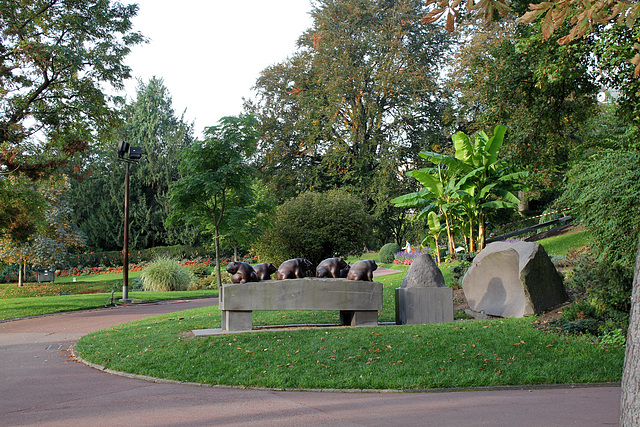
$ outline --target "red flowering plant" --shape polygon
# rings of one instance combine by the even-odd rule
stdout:
[[[428,252],[417,251],[413,251],[409,252],[402,251],[398,252],[394,255],[395,258],[393,262],[396,264],[411,265],[414,259]]]

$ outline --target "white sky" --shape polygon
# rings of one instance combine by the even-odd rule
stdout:
[[[297,38],[311,25],[309,0],[174,0],[125,0],[124,3],[139,3],[138,15],[133,20],[134,29],[140,32],[149,39],[149,43],[135,47],[125,61],[132,69],[132,78],[126,85],[126,94],[130,101],[135,98],[138,77],[145,83],[153,76],[163,79],[172,99],[174,109],[178,116],[186,109],[185,118],[187,122],[195,121],[195,133],[199,138],[204,127],[215,125],[222,116],[239,115],[242,111],[242,98],[252,98],[251,89],[263,68],[283,61],[295,51]]]

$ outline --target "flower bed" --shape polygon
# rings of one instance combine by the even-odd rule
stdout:
[[[413,251],[409,253],[404,251],[400,251],[402,252],[397,252],[394,256],[395,258],[393,262],[396,264],[411,265],[414,259],[424,254],[427,254],[428,252],[417,251]]]
[[[56,276],[59,277],[80,276],[95,275],[109,273],[122,273],[123,269],[121,265],[120,267],[92,267],[81,269],[76,268],[68,270],[56,270]],[[129,269],[130,272],[143,270],[146,264],[141,265],[139,264],[132,264]]]
[[[123,266],[118,267],[90,267],[82,269],[77,268],[66,270],[60,270],[56,271],[56,276],[59,277],[80,276],[95,275],[109,273],[123,273]],[[186,267],[207,266],[211,264],[211,259],[201,259],[199,260],[184,260],[180,262],[181,265]],[[130,264],[129,272],[142,271],[149,263],[143,263],[141,264]]]

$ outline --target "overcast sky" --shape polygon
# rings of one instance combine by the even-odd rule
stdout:
[[[127,83],[126,94],[130,100],[134,98],[138,77],[145,83],[153,76],[164,79],[164,83],[170,93],[175,111],[178,116],[186,109],[185,117],[188,122],[195,121],[195,134],[200,137],[203,127],[215,125],[222,116],[237,115],[242,112],[242,97],[251,98],[251,89],[262,70],[268,66],[283,61],[295,51],[297,38],[311,25],[309,0],[183,0],[179,2],[172,0],[125,0],[126,3],[139,3],[138,16],[133,19],[134,28],[149,39],[149,43],[135,47],[125,61],[132,69],[132,80]]]

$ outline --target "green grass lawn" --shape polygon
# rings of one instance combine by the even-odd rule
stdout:
[[[189,382],[288,389],[297,388],[362,389],[400,389],[405,390],[498,385],[607,382],[620,381],[625,351],[620,347],[606,348],[583,336],[562,336],[536,329],[532,324],[533,318],[480,321],[462,321],[441,324],[345,328],[341,327],[267,331],[196,338],[188,336],[189,330],[220,327],[220,313],[216,306],[165,315],[120,325],[87,335],[77,343],[76,352],[80,357],[111,369],[138,374]],[[258,312],[256,317],[268,324],[310,322],[318,320],[315,312]]]
[[[74,276],[56,277],[54,282],[63,283],[73,283],[75,278],[77,282],[87,282],[106,281],[117,280],[119,279],[122,284],[122,273],[104,273],[95,275]],[[139,277],[142,273],[142,271],[136,271],[134,272],[129,272],[128,276],[130,280]]]
[[[28,283],[21,287],[16,284],[0,284],[0,320],[4,320],[46,314],[103,307],[111,301],[111,289],[115,290],[113,295],[115,302],[122,297],[122,277],[115,280],[111,273],[103,275],[81,276],[77,282],[56,279],[56,282],[34,283]],[[188,298],[212,297],[218,294],[217,290],[202,290],[198,291],[164,292],[129,292],[129,296],[134,302],[153,301]]]
[[[589,233],[585,230],[573,232],[558,236],[552,237],[539,241],[545,249],[546,252],[550,255],[566,255],[571,250],[584,247],[588,245]]]

